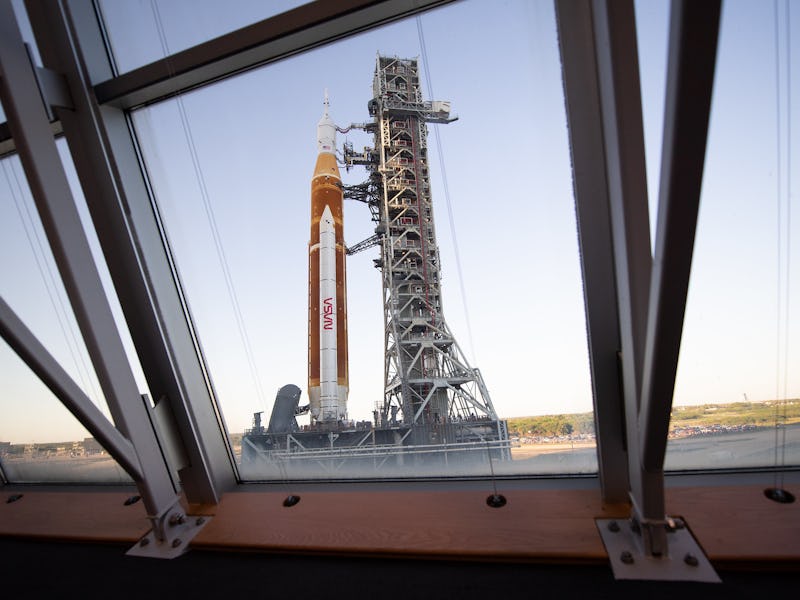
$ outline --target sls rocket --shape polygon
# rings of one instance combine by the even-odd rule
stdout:
[[[329,104],[326,91],[324,105],[324,114],[317,127],[318,156],[311,184],[311,231],[309,245],[308,349],[309,383],[308,391],[311,415],[316,422],[333,423],[346,418],[346,406],[349,388],[346,301],[345,250],[343,236],[343,190],[335,153],[336,126],[328,114]]]

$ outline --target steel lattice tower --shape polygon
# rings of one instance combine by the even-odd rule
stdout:
[[[374,134],[374,147],[357,154],[350,145],[345,145],[346,165],[363,164],[371,174],[367,183],[345,190],[345,196],[369,203],[376,224],[376,236],[353,248],[350,252],[380,243],[382,256],[374,262],[382,272],[385,337],[385,388],[383,401],[376,411],[376,421],[385,426],[397,423],[401,413],[403,424],[424,429],[441,424],[459,424],[459,440],[508,440],[504,422],[498,419],[479,370],[469,366],[444,317],[441,287],[440,264],[431,194],[426,123],[447,123],[452,121],[449,102],[422,100],[417,60],[378,56],[373,83],[373,98],[369,103],[369,111],[374,121],[356,126]]]

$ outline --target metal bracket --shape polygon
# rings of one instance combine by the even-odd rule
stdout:
[[[186,515],[179,506],[172,510],[168,511],[158,519],[153,519],[153,528],[132,547],[126,554],[132,556],[167,559],[177,558],[188,550],[190,542],[211,519],[211,516],[196,516]]]
[[[177,473],[189,465],[189,461],[176,424],[174,415],[166,397],[162,397],[151,409],[149,396],[143,393],[142,398],[146,411],[156,435],[157,440],[168,465],[174,470],[174,481],[178,480]]]
[[[682,520],[678,518],[668,518],[666,528],[669,541],[667,554],[660,556],[649,555],[645,552],[640,528],[635,520],[596,519],[596,524],[610,560],[615,579],[663,581],[689,581],[715,583],[722,582],[702,549]]]
[[[56,120],[53,108],[57,107],[74,110],[74,104],[69,89],[66,78],[63,74],[53,71],[44,67],[37,66],[34,60],[30,45],[26,43],[25,47],[46,112],[49,121],[52,122]]]

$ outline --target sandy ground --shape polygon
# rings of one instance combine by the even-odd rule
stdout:
[[[518,447],[512,447],[512,459],[519,460],[530,458],[541,455],[576,450],[594,449],[596,445],[595,442],[575,442],[572,443],[523,444]]]
[[[240,473],[244,479],[341,478],[377,477],[462,476],[487,475],[492,472],[498,475],[562,474],[593,473],[598,469],[595,442],[584,441],[571,443],[527,444],[512,448],[512,460],[487,462],[485,453],[476,453],[474,461],[443,460],[429,465],[420,465],[409,459],[376,459],[346,468],[340,463],[333,464],[310,462],[306,465],[262,462],[250,465],[240,465]],[[757,468],[800,464],[800,425],[791,425],[780,431],[779,437],[772,429],[708,436],[698,436],[669,441],[665,469],[670,470],[709,468]],[[109,456],[80,458],[16,459],[3,458],[1,465],[7,480],[17,482],[92,482],[123,483],[131,480]]]

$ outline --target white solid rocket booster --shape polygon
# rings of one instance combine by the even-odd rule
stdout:
[[[320,335],[320,383],[321,393],[320,398],[322,421],[338,418],[338,405],[339,401],[338,384],[337,344],[336,277],[336,240],[333,216],[330,207],[326,204],[319,225],[319,261],[320,265],[319,286],[320,317],[319,321]]]

